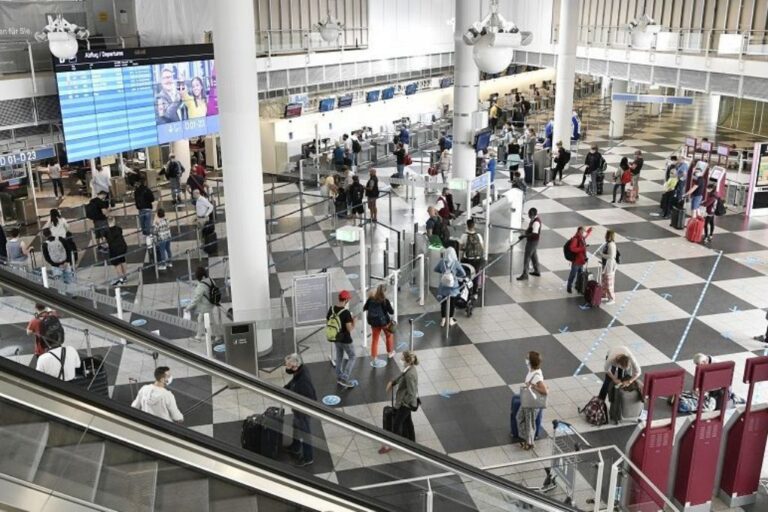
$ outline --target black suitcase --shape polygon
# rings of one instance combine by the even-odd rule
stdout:
[[[81,367],[76,370],[76,375],[72,382],[81,387],[90,391],[101,395],[105,397],[109,396],[107,372],[106,367],[102,358],[98,356],[88,357],[81,357]]]
[[[215,227],[215,223],[209,219],[206,223],[202,231],[203,239],[203,250],[209,255],[214,255],[218,253],[218,241],[216,232]]]
[[[523,167],[524,171],[524,178],[525,182],[529,184],[533,184],[534,173],[533,170],[533,165],[531,164],[525,163]]]
[[[394,433],[394,415],[395,411],[392,406],[385,406],[383,410],[383,417],[382,428],[387,431]]]
[[[684,209],[677,208],[673,208],[671,215],[671,221],[670,225],[676,229],[681,230],[685,228],[685,221],[686,217]]]
[[[248,450],[273,459],[277,459],[282,443],[282,439],[284,416],[284,410],[276,407],[268,407],[263,414],[251,415],[243,421],[241,433],[241,446]]]

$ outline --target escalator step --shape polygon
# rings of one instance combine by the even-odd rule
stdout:
[[[48,440],[49,426],[47,422],[12,425],[0,428],[0,473],[15,477],[28,482],[32,481],[42,458]]]
[[[153,512],[155,503],[158,469],[158,462],[148,461],[103,467],[95,502],[102,506],[123,512]]]
[[[34,482],[42,486],[86,501],[93,502],[95,498],[105,451],[105,443],[100,442],[51,448],[47,448],[44,453],[37,473]]]
[[[157,489],[156,510],[175,510],[187,512],[209,512],[209,481],[206,479],[195,480],[169,483],[159,485]]]

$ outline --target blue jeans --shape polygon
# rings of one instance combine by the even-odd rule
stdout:
[[[171,240],[166,240],[162,241],[157,241],[157,253],[159,262],[164,264],[168,262],[172,259],[171,248]]]
[[[397,177],[402,179],[404,176],[404,170],[405,166],[402,164],[398,164],[396,165],[397,171]]]
[[[354,348],[352,343],[341,343],[335,342],[335,371],[338,379],[347,382],[355,365],[356,359]],[[347,360],[345,365],[344,355],[347,354]]]
[[[294,439],[292,444],[290,450],[300,455],[303,461],[313,461],[313,448],[311,440],[310,418],[306,415],[298,412],[294,412],[293,419],[293,429]]]
[[[152,226],[152,221],[153,213],[151,209],[141,209],[138,214],[139,218],[140,228],[143,235],[147,236],[151,234]]]
[[[584,270],[584,266],[572,264],[567,282],[567,290],[572,290],[572,287],[575,280],[582,274]]]

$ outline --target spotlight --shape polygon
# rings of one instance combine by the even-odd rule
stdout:
[[[78,39],[88,40],[89,33],[86,29],[73,24],[64,19],[60,13],[54,19],[50,14],[47,18],[49,23],[42,31],[35,34],[35,39],[39,42],[48,41],[50,52],[62,61],[72,59],[76,57],[78,49]]]
[[[337,41],[341,35],[343,28],[342,24],[331,17],[330,12],[328,12],[326,20],[316,24],[315,28],[323,40],[329,43],[332,43]]]
[[[514,23],[508,22],[498,13],[498,0],[491,0],[491,12],[484,20],[472,24],[462,36],[463,42],[469,46],[473,46],[473,57],[478,68],[485,73],[494,74],[500,73],[507,68],[513,57],[514,49],[531,44],[533,37],[533,33],[520,31]]]

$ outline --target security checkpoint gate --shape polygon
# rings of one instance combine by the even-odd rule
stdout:
[[[724,397],[729,397],[735,364],[732,360],[724,362],[697,366],[694,381],[694,390],[698,392],[698,401],[695,417],[692,421],[687,422],[676,438],[679,445],[674,488],[674,497],[684,512],[706,512],[710,510],[715,487],[715,479],[722,436],[725,407],[727,400],[723,400],[719,410],[704,413],[705,394],[721,390]]]
[[[655,403],[659,398],[674,396],[677,401],[683,389],[685,370],[679,369],[653,372],[646,375],[643,390],[643,394],[648,411],[645,423],[638,426],[639,432],[630,439],[627,451],[632,461],[662,493],[668,493],[668,481],[673,441],[677,416],[677,407],[673,408],[671,419],[654,420]],[[665,504],[649,487],[642,479],[634,479],[628,494],[629,506],[631,510],[639,512],[655,512],[664,508]]]
[[[742,382],[749,384],[747,399],[742,411],[737,411],[726,426],[725,447],[723,452],[722,475],[720,482],[719,497],[730,507],[738,507],[755,503],[760,480],[761,469],[766,448],[766,439],[768,435],[768,405],[762,403],[759,408],[752,404],[756,383],[768,381],[768,355],[747,359]]]

